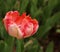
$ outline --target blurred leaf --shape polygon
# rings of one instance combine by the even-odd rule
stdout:
[[[54,46],[53,42],[50,42],[48,46],[47,47],[46,52],[53,52]]]
[[[9,36],[5,41],[7,44],[7,46],[5,48],[5,52],[12,52],[13,51],[14,43],[14,38]]]
[[[37,8],[37,4],[38,0],[32,0],[30,1],[31,3],[31,7],[30,12],[32,17],[34,17],[35,12],[36,14]]]
[[[4,15],[6,10],[5,6],[5,2],[2,1],[4,0],[0,0],[0,17],[1,19]]]
[[[43,46],[42,48],[41,44],[38,52],[43,52]]]
[[[5,52],[7,45],[7,43],[5,41],[1,40],[0,41],[0,52]]]
[[[53,8],[58,4],[58,0],[48,0],[48,5],[45,10],[45,17],[47,18],[51,15],[52,11]]]
[[[38,0],[38,7],[42,7],[44,5],[44,1],[46,0]]]
[[[39,27],[39,29],[37,33],[36,34],[38,38],[39,36],[39,38],[44,36],[55,24],[56,23],[58,23],[56,22],[60,20],[60,12],[59,12],[57,13],[50,18],[47,19],[45,23],[45,25]]]
[[[0,40],[0,52],[4,52],[4,49],[5,45],[3,40]],[[3,50],[2,51],[2,49],[3,49]]]
[[[7,39],[9,36],[4,26],[2,18],[0,18],[0,37],[3,39]]]
[[[58,4],[58,0],[48,0],[48,4],[49,5],[45,6],[44,10],[43,21],[43,25],[44,23],[46,20],[46,19],[50,17],[52,13],[52,11],[57,4]]]
[[[26,11],[27,6],[29,2],[29,0],[20,0],[20,12],[21,14]]]
[[[40,47],[37,40],[35,38],[31,38],[29,41],[28,40],[26,44],[25,42],[25,51],[30,52],[38,52],[39,51],[39,47]]]
[[[4,28],[2,22],[2,18],[0,18],[0,38],[2,38],[3,40],[4,36]]]
[[[19,11],[20,9],[20,1],[17,0],[14,6],[14,9]]]
[[[37,17],[38,15],[42,15],[43,13],[42,9],[38,9],[34,14],[34,17]]]
[[[16,2],[16,0],[6,0],[5,3],[6,9],[7,11],[12,10],[13,10],[14,6]]]

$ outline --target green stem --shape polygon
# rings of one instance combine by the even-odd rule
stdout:
[[[24,47],[23,40],[17,40],[16,52],[24,52]]]

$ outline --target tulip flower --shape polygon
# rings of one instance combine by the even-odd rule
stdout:
[[[26,38],[31,36],[35,34],[37,32],[39,25],[38,26],[38,21],[36,19],[32,19],[29,15],[26,15],[26,13],[23,13],[21,16],[18,11],[10,11],[8,12],[7,12],[4,19],[3,18],[3,22],[7,32],[8,32],[10,36],[15,37],[18,39]]]

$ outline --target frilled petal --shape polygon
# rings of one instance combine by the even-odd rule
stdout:
[[[33,24],[33,29],[32,36],[35,32],[36,34],[37,29],[38,31],[39,24],[38,26],[38,21],[36,19],[32,19],[28,14],[28,17],[27,15],[25,19],[28,21],[29,24],[29,22]]]
[[[18,17],[15,22],[17,23],[15,24],[19,24],[18,25],[22,23],[23,19],[26,17],[26,13],[23,13],[20,17],[19,15],[19,19]]]
[[[18,17],[19,19],[19,15],[18,11],[9,11],[6,15],[4,19],[5,21],[7,19],[15,21]]]
[[[21,30],[24,32],[24,36],[23,34],[24,38],[27,37],[31,36],[31,35],[33,31],[33,24],[31,23],[26,19],[25,18],[22,22],[21,26]]]
[[[38,26],[38,21],[35,19],[34,18],[32,22],[34,26],[32,34],[35,34],[38,29],[39,25]]]

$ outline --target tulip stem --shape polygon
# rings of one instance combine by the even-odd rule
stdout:
[[[16,48],[16,52],[24,52],[24,46],[22,38],[21,40],[17,40],[17,43],[16,46],[17,44]]]

